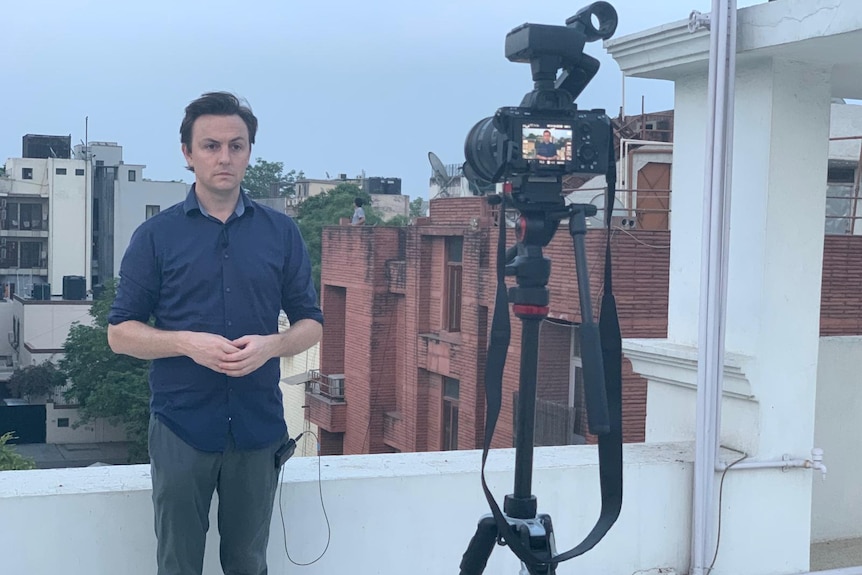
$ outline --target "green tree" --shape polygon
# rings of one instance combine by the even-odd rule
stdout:
[[[123,425],[132,444],[130,451],[130,462],[141,463],[148,461],[147,438],[149,411],[148,362],[124,355],[114,354],[107,342],[107,320],[108,312],[116,294],[116,281],[112,280],[106,283],[104,293],[93,304],[89,313],[95,318],[92,326],[76,324],[70,330],[64,346],[65,356],[59,366],[71,383],[65,397],[80,403],[82,423],[99,418],[107,418],[111,423]]]
[[[269,162],[257,157],[254,164],[248,166],[242,184],[242,188],[246,190],[251,198],[295,196],[295,181],[304,177],[303,171],[291,170],[285,174],[283,162]]]
[[[15,470],[26,470],[35,468],[35,464],[33,460],[25,457],[16,452],[13,446],[6,444],[15,437],[11,431],[0,436],[0,471]]]
[[[15,396],[25,398],[29,400],[34,397],[48,396],[56,389],[63,386],[66,382],[66,376],[51,361],[46,361],[41,364],[17,369],[13,373],[8,383],[9,390]]]
[[[422,197],[418,197],[410,202],[409,207],[409,218],[425,217],[424,201]]]
[[[366,219],[366,225],[377,225],[381,223],[381,218],[374,212],[370,202],[370,195],[363,191],[357,185],[350,183],[341,183],[333,189],[319,195],[310,197],[299,204],[297,215],[297,222],[308,249],[311,261],[314,280],[319,292],[320,286],[321,258],[322,250],[322,232],[324,227],[330,225],[337,225],[341,217],[351,217],[354,209],[354,200],[357,196],[363,199]]]
[[[4,176],[6,175],[6,171],[5,166],[1,165],[0,166],[0,177]]]
[[[393,227],[406,226],[410,224],[410,219],[402,214],[398,214],[386,221],[382,222],[383,226]]]

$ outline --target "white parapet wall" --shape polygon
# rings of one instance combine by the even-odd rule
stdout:
[[[455,573],[479,518],[488,512],[479,481],[480,452],[473,451],[334,457],[322,458],[322,492],[332,532],[330,548],[320,561],[308,567],[295,567],[286,559],[280,513],[274,512],[269,552],[270,573],[418,575]],[[147,465],[0,473],[0,539],[4,547],[3,573],[36,573],[152,575],[155,571],[150,479]],[[592,552],[559,567],[558,574],[618,575],[659,568],[673,569],[662,573],[685,573],[689,555],[690,493],[693,451],[688,444],[640,445],[625,446],[625,494],[622,515],[610,533]],[[533,492],[538,496],[540,511],[552,515],[559,550],[572,546],[586,535],[599,513],[597,454],[593,445],[539,449],[536,454]],[[317,457],[291,459],[286,466],[281,502],[287,526],[287,546],[295,562],[304,563],[316,559],[327,543],[327,530],[320,503]],[[489,481],[499,500],[512,489],[513,450],[501,450],[491,453]],[[518,574],[519,565],[509,549],[496,547],[485,574]],[[213,512],[204,573],[219,573],[217,523]],[[731,549],[725,557],[728,569],[745,563],[745,558],[734,557]]]

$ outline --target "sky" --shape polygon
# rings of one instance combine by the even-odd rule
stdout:
[[[402,193],[427,198],[430,167],[426,154],[432,150],[446,163],[463,163],[463,142],[472,125],[504,106],[516,106],[532,86],[529,65],[509,62],[504,56],[505,35],[523,22],[561,25],[588,2],[489,0],[370,0],[318,0],[306,3],[289,0],[146,0],[42,0],[4,1],[1,12],[7,25],[0,36],[3,88],[0,92],[0,161],[21,155],[21,138],[26,133],[71,135],[73,145],[84,140],[87,116],[89,141],[116,141],[124,147],[124,162],[147,165],[143,176],[154,180],[191,179],[180,150],[179,126],[185,106],[204,91],[231,90],[248,101],[261,123],[251,157],[279,162],[314,179],[344,174],[402,178]],[[710,11],[711,0],[614,0],[620,21],[615,38],[688,17],[692,10]],[[596,41],[584,50],[601,60],[602,68],[577,102],[580,108],[604,108],[613,116],[620,111],[623,77],[614,61]],[[643,96],[647,112],[673,108],[672,83],[654,80],[626,80],[626,112],[639,113]],[[767,0],[739,0],[740,8]]]

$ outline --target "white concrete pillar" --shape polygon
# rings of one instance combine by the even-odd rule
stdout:
[[[780,460],[785,454],[806,459],[813,447],[820,316],[820,299],[830,118],[830,70],[781,59],[764,58],[738,62],[736,91],[726,344],[725,395],[722,410],[721,445],[745,451],[755,460]],[[625,344],[635,369],[649,379],[647,441],[690,440],[694,439],[697,343],[707,79],[699,74],[676,79],[672,246],[671,250],[668,340],[656,343],[643,340]],[[809,568],[812,474],[809,470],[731,471],[725,486],[721,548],[732,549],[732,556],[720,556],[712,575],[801,572]]]
[[[797,62],[769,59],[747,64],[740,62],[737,81],[726,346],[728,352],[752,357],[745,370],[752,392],[760,406],[758,422],[725,421],[725,425],[743,424],[760,437],[755,448],[759,457],[776,457],[788,452],[806,454],[812,445],[819,333],[819,318],[830,113],[830,71]],[[674,224],[671,249],[668,340],[673,343],[693,346],[697,340],[701,226],[705,125],[706,78],[698,76],[676,81],[676,125],[683,128],[675,136],[673,188]]]

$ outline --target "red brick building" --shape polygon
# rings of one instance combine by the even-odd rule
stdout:
[[[483,198],[446,198],[432,201],[430,216],[407,228],[333,227],[323,230],[322,303],[326,321],[321,351],[321,375],[308,386],[307,417],[320,426],[323,453],[366,453],[481,448],[484,422],[484,369],[496,282],[494,257],[497,228],[494,214]],[[541,330],[536,438],[538,445],[588,441],[577,350],[573,338],[579,318],[577,285],[570,237],[562,228],[544,253],[552,260],[550,313]],[[615,288],[623,337],[666,337],[670,231],[618,230],[613,235]],[[821,335],[862,335],[862,236],[826,236],[823,276]],[[495,447],[512,447],[520,346],[520,322],[512,315],[512,339],[505,370],[503,408],[495,437]],[[624,437],[627,442],[643,441],[646,410],[646,383],[624,362]],[[601,295],[605,231],[597,229],[587,233],[587,249],[595,308]]]
[[[441,198],[431,202],[430,216],[409,227],[332,227],[324,229],[321,299],[326,322],[321,348],[320,373],[308,386],[306,415],[320,427],[323,453],[343,454],[480,448],[484,430],[484,368],[495,289],[496,216],[483,198]],[[550,314],[541,331],[538,389],[537,444],[555,444],[587,441],[577,351],[572,339],[579,319],[577,285],[570,237],[562,227],[544,253],[552,260]],[[624,337],[662,337],[666,336],[669,231],[636,231],[614,233],[615,285]],[[494,446],[504,447],[513,445],[513,406],[516,399],[520,345],[520,321],[512,317],[512,337],[504,380],[503,406]],[[625,441],[643,441],[647,385],[628,369],[624,384]],[[605,231],[595,229],[586,236],[594,302],[600,300]]]

